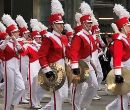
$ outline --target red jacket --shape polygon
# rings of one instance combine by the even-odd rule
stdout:
[[[5,39],[8,34],[5,32],[0,32],[0,38],[1,40],[5,40]]]
[[[0,58],[3,62],[5,59],[4,54],[2,50],[0,50]]]
[[[38,51],[35,47],[31,46],[28,46],[27,50],[28,54],[27,54],[29,57],[29,62],[31,63],[37,60],[39,60]]]
[[[63,59],[65,55],[62,41],[61,41],[60,37],[56,36],[57,35],[51,34],[49,33],[47,37],[43,37],[42,42],[42,44],[40,48],[38,54],[39,52],[39,60],[41,67],[45,67],[49,66],[50,63],[52,63],[56,62],[61,59]]]
[[[19,50],[16,52],[16,48],[14,46],[13,42],[9,41],[4,50],[2,50],[4,54],[5,61],[7,61],[14,57],[17,58],[18,58],[18,55],[19,54],[23,52],[24,50],[23,46],[21,50]],[[19,44],[22,46],[20,43]],[[18,53],[18,54],[16,53],[19,52]]]
[[[121,68],[121,62],[123,61],[127,61],[130,57],[130,46],[126,38],[124,37],[120,34],[113,34],[112,39],[113,37],[113,44],[109,47],[110,49],[111,54],[113,58],[113,67],[116,68]]]
[[[75,68],[78,66],[73,66],[73,64],[78,63],[78,62],[80,59],[84,59],[92,55],[93,49],[93,45],[92,44],[93,40],[92,37],[90,38],[83,33],[85,32],[81,31],[78,33],[73,37],[70,49],[70,53],[72,64],[73,67],[71,68]]]

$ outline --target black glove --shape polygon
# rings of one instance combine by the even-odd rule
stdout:
[[[79,75],[80,73],[80,69],[78,68],[74,68],[76,69],[72,69],[73,71],[74,76],[75,75]]]
[[[120,75],[115,75],[115,83],[119,84],[124,82],[124,80],[122,76]]]
[[[48,71],[50,72],[45,73],[46,77],[48,78],[55,79],[55,75],[52,71]]]

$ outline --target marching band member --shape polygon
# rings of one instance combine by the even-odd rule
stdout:
[[[5,95],[4,99],[5,99],[4,105],[5,103],[4,110],[13,110],[15,105],[17,105],[18,104],[20,100],[22,95],[23,95],[23,91],[25,90],[25,87],[23,79],[19,69],[19,54],[23,52],[24,50],[24,49],[21,44],[17,41],[17,39],[19,36],[19,31],[17,26],[14,20],[8,15],[6,15],[4,14],[2,18],[3,23],[7,26],[6,32],[9,34],[11,39],[6,39],[2,46],[1,45],[1,50],[3,50],[5,58],[5,70],[4,74],[5,86]]]
[[[70,45],[73,37],[74,31],[71,26],[70,24],[66,24],[65,23],[64,28],[66,31],[66,35],[68,39],[69,43]]]
[[[28,76],[30,91],[30,98],[31,108],[33,108],[37,109],[41,108],[41,106],[37,96],[38,82],[37,84],[38,73],[41,67],[40,68],[39,60],[38,51],[41,45],[41,40],[40,29],[38,25],[38,21],[35,19],[31,19],[30,21],[30,25],[32,29],[31,37],[33,41],[31,42],[33,43],[28,44],[27,53],[27,54],[29,57],[29,72]]]
[[[82,30],[82,26],[80,20],[80,19],[82,16],[82,14],[77,12],[76,11],[75,18],[76,22],[76,26],[74,28],[75,35],[76,34],[80,31]]]
[[[99,87],[100,89],[100,85],[103,79],[103,74],[100,62],[98,57],[99,51],[99,50],[102,51],[99,46],[100,44],[103,48],[104,44],[105,43],[100,42],[102,41],[100,37],[99,39],[100,35],[100,31],[98,22],[94,15],[93,14],[92,19],[93,23],[92,30],[91,29],[93,36],[93,37],[96,43],[97,47],[95,52],[93,52],[92,57],[93,63],[95,64],[97,71],[97,79]],[[96,96],[92,99],[101,99],[100,95],[99,97],[97,93]]]
[[[20,59],[20,71],[22,75],[24,82],[25,86],[25,90],[21,100],[21,103],[25,103],[26,104],[30,102],[26,99],[27,94],[26,96],[26,94],[28,90],[26,90],[28,87],[27,79],[28,75],[29,62],[29,58],[28,55],[24,54],[21,54]],[[27,23],[25,21],[22,16],[18,15],[16,19],[16,21],[18,24],[20,32],[20,38],[18,40],[24,43],[24,42],[28,41],[28,40],[30,36],[30,31],[28,29]],[[26,52],[27,50],[27,45],[26,44],[23,45],[25,49]]]
[[[39,51],[39,59],[42,69],[43,73],[45,74],[47,78],[51,78],[53,79],[55,78],[55,74],[51,69],[49,66],[51,63],[56,63],[62,65],[65,69],[65,60],[64,62],[65,54],[65,46],[67,43],[63,37],[64,36],[60,33],[63,31],[63,23],[62,16],[64,15],[64,11],[63,11],[61,3],[57,0],[52,0],[51,3],[52,12],[49,18],[49,22],[51,23],[52,30],[53,29],[52,33],[53,34],[49,33],[51,35],[48,35],[42,39],[42,43],[41,47]],[[50,102],[42,108],[39,110],[62,110],[62,104],[64,101],[64,99],[68,97],[68,86],[66,81],[65,84],[58,90],[53,92],[53,95]]]
[[[91,14],[92,12],[90,7],[87,3],[83,2],[82,4],[81,2],[81,11],[83,15],[82,16],[80,19],[81,24],[83,29],[75,35],[72,41],[70,51],[71,60],[72,62],[71,67],[73,71],[74,74],[77,75],[81,72],[80,71],[78,63],[79,60],[83,60],[88,65],[90,70],[90,74],[88,80],[87,79],[88,87],[83,89],[86,89],[85,94],[84,92],[83,97],[81,93],[82,91],[82,83],[77,85],[73,96],[75,96],[73,102],[73,109],[76,110],[86,110],[91,103],[92,101],[92,99],[96,93],[98,88],[98,84],[95,72],[95,68],[94,65],[91,60],[92,54],[95,50],[95,43],[93,38],[90,32],[91,30],[92,25]]]
[[[4,72],[4,54],[2,50],[0,50],[0,82],[2,81]],[[6,28],[0,21],[0,44],[5,40],[7,35],[8,35],[6,32]],[[5,89],[4,88],[4,82],[2,83],[0,83],[0,91],[1,90]]]
[[[130,31],[130,24],[128,18],[130,17],[129,12],[124,9],[124,7],[119,4],[115,4],[114,8],[113,9],[117,16],[119,16],[119,18],[115,23],[117,27],[118,28],[113,28],[119,31],[115,31],[116,33],[112,35],[113,42],[111,46],[110,45],[110,49],[113,61],[113,67],[115,75],[115,83],[120,84],[124,82],[124,80],[122,76],[121,69],[123,67],[124,67],[130,70],[130,44],[128,43],[127,36],[126,36]],[[127,94],[123,95],[118,95],[116,99],[108,105],[106,106],[106,110],[128,110],[128,98]]]

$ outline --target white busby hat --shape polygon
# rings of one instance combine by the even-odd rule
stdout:
[[[39,21],[39,26],[41,30],[40,33],[41,36],[43,36],[47,33],[47,29],[48,29],[45,25],[40,22]]]
[[[56,23],[64,23],[62,18],[64,15],[64,11],[62,7],[62,4],[57,0],[51,0],[51,14],[48,19],[51,24]]]
[[[74,31],[71,26],[70,24],[66,24],[65,23],[64,28],[66,31],[66,36],[71,37],[69,36],[73,36]]]
[[[7,26],[6,31],[9,35],[13,32],[18,31],[18,29],[17,25],[13,19],[12,19],[10,15],[6,14],[5,13],[2,17],[2,19],[3,23]]]
[[[115,22],[119,30],[122,29],[123,26],[126,25],[130,25],[129,21],[130,15],[128,11],[121,5],[119,4],[115,4],[114,8],[113,9],[114,13],[120,18]]]
[[[6,28],[3,24],[3,23],[0,22],[0,32],[6,32]]]
[[[28,28],[27,24],[22,16],[18,15],[16,19],[17,24],[18,23],[20,30],[20,34],[21,36],[25,33],[31,32],[28,30]]]
[[[88,3],[87,3],[83,1],[81,4],[80,8],[81,10],[82,15],[84,15],[80,18],[80,22],[83,23],[84,21],[91,22],[92,22],[91,18],[92,12],[91,8]]]
[[[40,29],[38,20],[36,19],[31,19],[30,21],[30,25],[32,29],[31,35],[32,39],[35,37],[41,37],[40,34],[41,29]]]
[[[92,27],[92,31],[91,29],[92,33],[93,33],[97,31],[100,31],[99,26],[98,20],[95,18],[94,13],[92,16],[92,23],[93,21]]]

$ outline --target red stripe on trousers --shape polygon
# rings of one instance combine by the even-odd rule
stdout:
[[[32,108],[32,93],[31,95],[32,90],[31,79],[30,66],[30,62],[29,64],[29,79],[27,80],[29,80],[30,92],[30,102]]]
[[[20,57],[20,74],[21,72],[21,65],[22,67],[21,62],[21,54]],[[22,96],[21,98],[21,103],[22,101]]]
[[[56,110],[56,100],[55,91],[53,92],[54,96],[54,110]]]
[[[123,98],[121,94],[120,98],[121,96],[121,110],[125,110],[123,108]]]
[[[74,85],[74,87],[73,94],[74,92],[73,99],[73,110],[75,110],[75,99],[76,89],[76,85]]]
[[[5,62],[5,105],[4,110],[6,110],[7,102],[7,72],[6,61]]]

